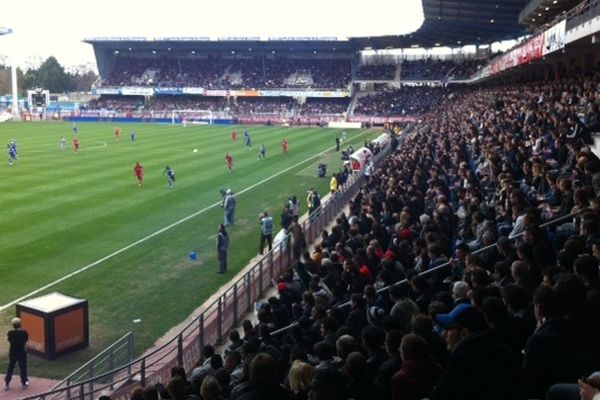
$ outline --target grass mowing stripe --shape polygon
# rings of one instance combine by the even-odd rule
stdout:
[[[205,212],[221,204],[217,202],[206,207],[175,222],[148,235],[110,254],[60,278],[4,305],[0,306],[1,311],[37,294],[91,268],[126,251],[135,246],[148,240]],[[264,183],[269,181],[304,163],[320,156],[334,148],[332,147],[316,154],[311,157],[281,171],[250,186],[238,192],[238,195],[245,193]],[[364,130],[361,134],[365,132]]]

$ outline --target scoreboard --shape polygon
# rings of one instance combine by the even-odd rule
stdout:
[[[35,107],[39,108],[43,108],[47,107],[50,101],[49,91],[39,88],[32,90],[28,90],[28,103],[30,108]]]

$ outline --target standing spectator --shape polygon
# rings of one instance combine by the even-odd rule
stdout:
[[[219,263],[219,269],[218,273],[223,274],[227,272],[227,253],[229,245],[229,237],[225,227],[222,223],[219,226],[217,238],[217,248]]]
[[[271,251],[272,246],[273,219],[266,211],[260,214],[261,235],[260,244],[260,254],[262,255],[264,250],[265,240],[268,246],[268,251]]]
[[[307,206],[309,211],[309,215],[311,215],[318,209],[321,204],[319,196],[316,190],[317,189],[312,188],[308,191],[307,200]]]
[[[338,180],[337,175],[338,174],[334,173],[331,178],[330,183],[330,190],[331,194],[335,193],[338,189]]]
[[[7,338],[10,344],[9,355],[9,363],[5,378],[4,390],[8,390],[15,366],[18,362],[20,373],[21,383],[24,389],[29,386],[27,374],[27,357],[26,344],[28,340],[28,332],[22,329],[21,328],[21,318],[13,318],[11,322],[12,322],[13,329],[7,333]]]
[[[224,199],[225,219],[224,226],[229,226],[234,225],[234,216],[236,204],[236,199],[234,194],[231,189],[227,189],[226,194]]]

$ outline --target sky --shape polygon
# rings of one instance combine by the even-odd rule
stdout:
[[[170,0],[162,2],[131,0],[76,1],[70,0],[30,0],[24,3],[12,0],[2,4],[0,27],[11,28],[14,33],[0,37],[0,56],[6,56],[22,68],[35,60],[44,60],[52,55],[65,67],[91,63],[95,66],[94,56],[91,45],[82,43],[83,38],[96,37],[123,37],[140,36],[148,38],[182,36],[207,37],[335,37],[342,39],[349,37],[397,35],[413,32],[421,26],[423,19],[422,0],[368,0],[359,2],[335,0],[257,0],[253,1],[243,0]]]

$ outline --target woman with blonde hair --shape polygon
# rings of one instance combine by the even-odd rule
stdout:
[[[309,391],[312,387],[312,382],[315,375],[315,368],[311,365],[303,361],[295,360],[292,365],[289,372],[289,384],[293,399],[296,400],[307,400]]]

